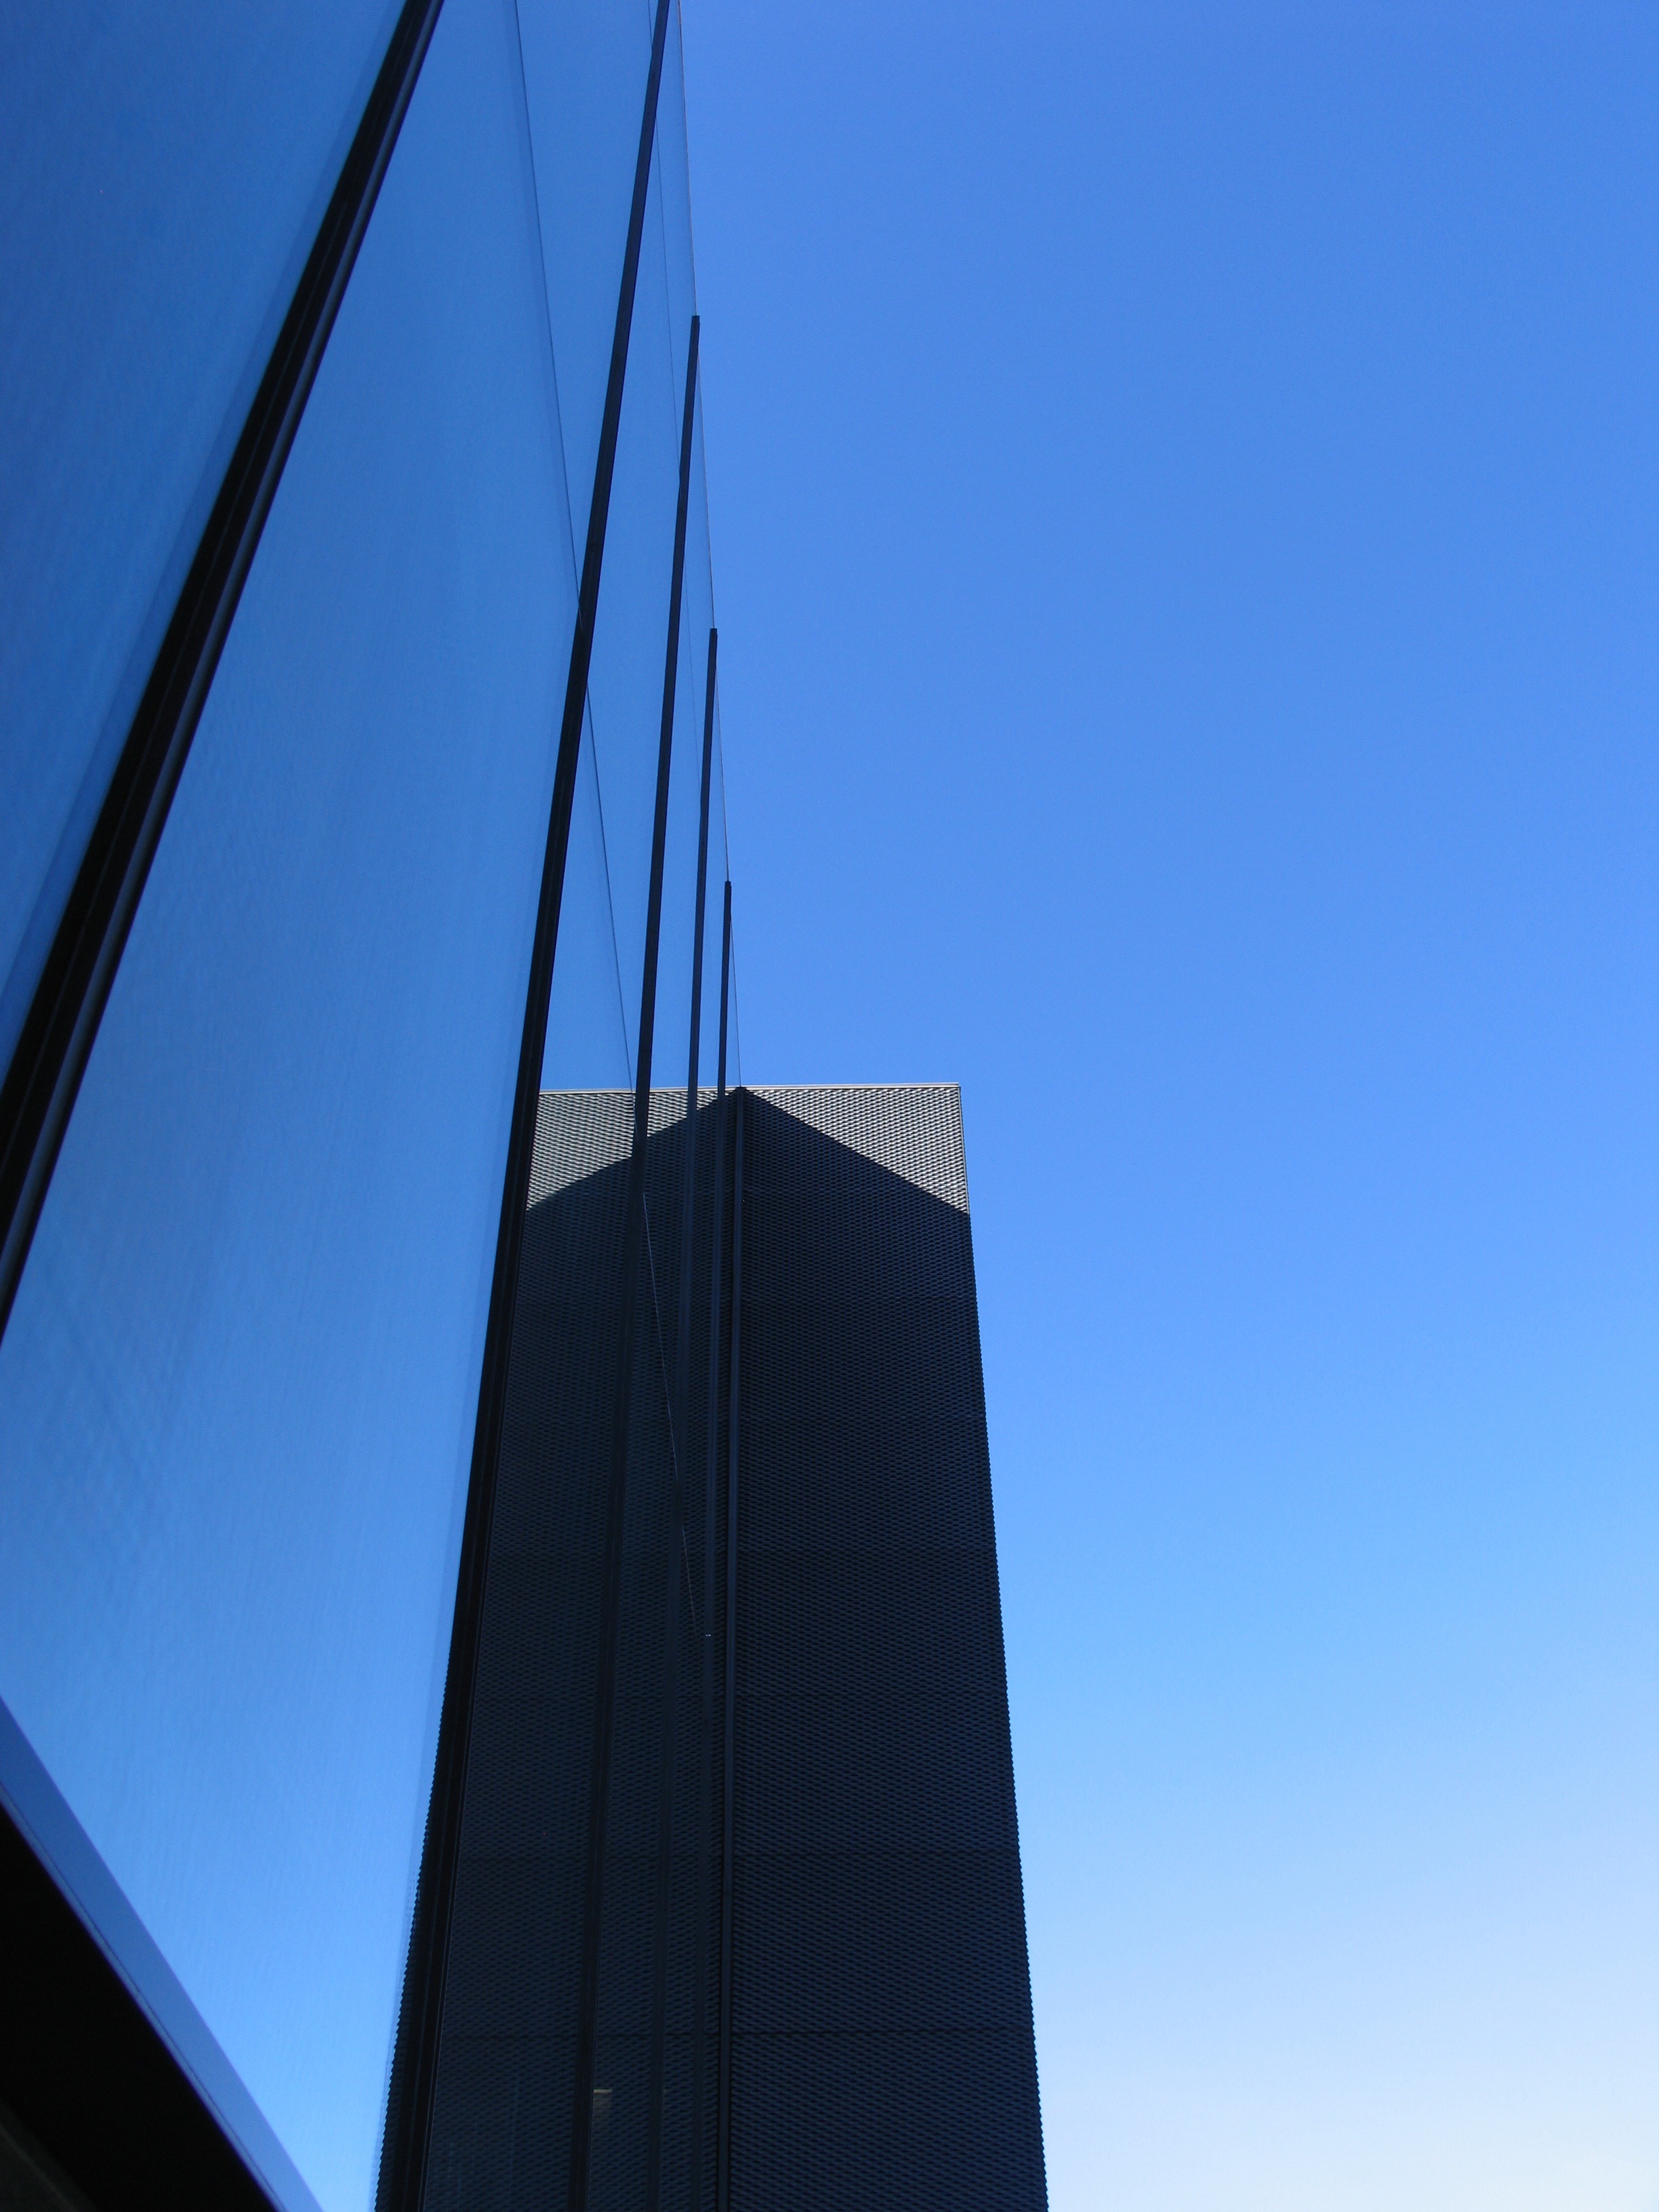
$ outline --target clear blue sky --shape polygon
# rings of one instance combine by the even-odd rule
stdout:
[[[1055,2212],[1652,2211],[1659,2203],[1659,16],[1651,7],[793,7],[684,0],[691,150],[746,1073],[750,1080],[959,1079],[966,1110],[1047,2152]]]

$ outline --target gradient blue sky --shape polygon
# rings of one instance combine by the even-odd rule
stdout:
[[[966,1111],[1046,2140],[1054,2206],[1193,2212],[1653,2212],[1659,2198],[1659,15],[1650,7],[798,7],[685,0],[688,82],[745,1069],[750,1080],[959,1079]]]

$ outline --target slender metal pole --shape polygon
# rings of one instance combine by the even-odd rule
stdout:
[[[690,1462],[690,1394],[699,1066],[709,810],[718,636],[711,625],[708,642],[684,1152],[676,1388],[672,1414],[678,1431],[673,1504],[670,1530],[661,1736],[657,1880],[654,1901],[653,2009],[648,2068],[649,2110],[660,2117],[665,2088],[666,1963],[672,1888],[672,1845],[674,1756],[679,1671],[678,1579],[683,1559],[688,1582],[690,1570],[686,1540],[687,1478]],[[647,2179],[647,2212],[658,2212],[661,2194],[661,2118],[651,2136],[652,2155]]]
[[[684,1162],[680,1281],[675,1394],[668,1413],[676,1440],[668,1522],[662,1706],[660,1720],[657,1856],[653,1909],[652,2008],[647,2070],[646,2212],[658,2212],[660,2196],[665,2085],[668,1936],[672,1881],[672,1825],[675,1731],[679,1686],[681,1579],[685,1512],[684,1471],[689,1449],[690,1336],[695,1186],[696,1086],[712,716],[706,714],[702,773],[700,824]],[[687,519],[692,434],[695,418],[698,319],[693,316],[683,422],[676,546],[677,614]],[[672,648],[678,655],[678,619],[675,619]],[[711,653],[708,701],[712,707],[713,664]]]
[[[0,1089],[0,1334],[3,1334],[45,1197],[118,964],[245,583],[430,42],[442,0],[406,0],[193,557],[59,918]]]
[[[696,893],[686,1107],[679,1308],[677,1346],[676,1407],[680,1426],[679,1465],[689,1466],[693,1231],[694,1228],[700,1036],[707,889],[709,811],[718,642],[718,630],[712,625],[708,632],[699,809],[699,835]]]
[[[714,1671],[714,1613],[715,1597],[717,1474],[723,1224],[725,1206],[725,1119],[732,904],[729,878],[724,884],[718,1066],[713,1181],[712,1252],[706,1423],[702,1635],[702,1722],[698,1788],[696,1903],[697,1954],[692,2054],[692,2154],[688,2197],[689,2212],[701,2212],[704,2124],[703,2106],[708,2012]]]
[[[635,1317],[644,1249],[646,1182],[649,1137],[650,1085],[690,462],[690,428],[695,400],[700,323],[691,319],[686,379],[685,431],[683,436],[654,812],[623,1269],[620,1353],[602,1574],[593,1745],[589,1772],[589,1815],[585,1880],[569,2195],[569,2212],[585,2212],[589,2182],[605,1865],[621,1608],[621,1582],[631,1409]],[[672,1575],[669,1586],[678,1595],[678,1576]]]
[[[728,1427],[725,1649],[725,1684],[718,2164],[716,2212],[729,2212],[731,2197],[734,1833],[734,1771],[738,1553],[744,1172],[744,1092],[736,1092],[736,1134],[733,1199],[733,1249]]]
[[[434,1769],[400,2012],[378,2194],[378,2212],[420,2212],[423,2197],[489,1546],[547,1018],[650,173],[670,0],[658,2],[550,806],[480,1379],[478,1410]],[[619,1352],[625,1370],[631,1356],[632,1295],[624,1294]],[[641,1023],[640,1060],[649,1070],[649,1022]],[[623,1279],[630,1292],[638,1255]]]

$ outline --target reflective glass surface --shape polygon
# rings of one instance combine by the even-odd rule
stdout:
[[[599,783],[604,800],[617,947],[634,1049],[644,957],[678,483],[679,428],[685,369],[684,337],[675,346],[664,309],[665,256],[655,162],[644,227],[589,682],[589,700]]]
[[[558,374],[577,563],[585,543],[634,183],[652,32],[652,11],[646,0],[583,0],[577,6],[526,0],[520,10],[524,75],[532,137],[549,313]]]
[[[573,817],[544,1069],[544,1085],[562,1089],[631,1084],[635,1067],[687,344],[695,307],[679,16],[671,12],[611,496],[580,781]],[[524,57],[568,484],[573,558],[585,544],[653,13],[641,0],[608,0],[602,6],[521,10]],[[703,702],[713,594],[700,406],[696,420],[659,941],[653,1078],[659,1085],[683,1081],[687,1063]],[[723,813],[710,876],[716,935],[724,856]],[[705,992],[705,1066],[714,1047]]]
[[[704,696],[708,633],[713,610],[699,408],[694,416],[690,480],[662,915],[654,1085],[683,1087],[687,1076]],[[641,262],[641,341],[661,347],[677,368],[672,438],[678,469],[690,326],[696,303],[686,157],[678,14],[670,12],[648,219],[658,225],[656,249]]]
[[[635,169],[652,29],[651,10],[638,0],[605,0],[580,7],[523,5],[519,15],[565,463],[572,563],[578,573],[585,550]],[[561,904],[543,1075],[547,1088],[630,1087],[634,1079],[643,945],[642,921],[624,952],[617,929],[617,900],[643,914],[638,820],[643,803],[647,865],[650,791],[655,770],[659,708],[611,718],[600,738],[591,684]],[[642,487],[646,515],[660,538],[665,498],[672,532],[674,464],[657,451],[654,482],[648,465],[626,484],[613,478],[600,605],[606,638],[615,634],[610,610],[634,535]],[[663,568],[659,608],[630,641],[635,704],[659,687],[669,580]]]
[[[671,26],[665,70],[672,89],[665,96],[658,139],[658,157],[661,173],[667,265],[666,311],[674,327],[696,307],[696,276],[690,201],[688,121],[684,95],[683,27],[678,14]],[[702,409],[700,401],[695,425],[684,620],[690,645],[696,725],[692,744],[700,775],[706,690],[708,633],[715,622],[714,568]],[[719,975],[724,884],[730,873],[717,688],[711,772],[699,1069],[702,1082],[712,1083],[718,1065]],[[684,971],[690,977],[690,936]]]
[[[64,1880],[281,2199],[357,2212],[370,2202],[448,1657],[462,1516],[553,775],[592,492],[651,40],[649,0],[448,0],[290,457],[113,987],[0,1352],[0,1783],[28,1770]],[[73,9],[0,34],[0,274],[19,307],[0,341],[0,1048],[9,1045],[174,594],[371,82],[392,15],[381,0],[289,14],[276,29],[171,8],[164,22]],[[632,1125],[683,412],[695,304],[678,10],[671,12],[561,912],[542,1078]],[[666,1644],[688,1048],[708,635],[715,617],[701,409],[693,422],[653,1042],[655,1130],[646,1270],[637,1287],[623,1664],[645,1714],[659,1710]],[[717,728],[710,793],[699,1075],[715,1073],[723,886],[730,869]],[[595,2145],[594,2203],[641,2182],[638,2081]],[[601,1975],[603,2062],[632,2081],[647,2046],[624,2000],[611,1922]],[[617,1880],[654,1865],[654,1817],[643,1800],[615,1838]]]
[[[9,1054],[92,822],[196,540],[396,15],[387,0],[298,0],[277,11],[178,0],[163,8],[62,0],[60,5],[9,8],[0,28],[0,1065]]]
[[[451,1620],[455,1562],[576,586],[516,21],[511,0],[448,0],[264,537],[106,1011],[0,1353],[0,1693],[157,1945],[327,2212],[368,2203]]]
[[[565,870],[542,1077],[544,1089],[630,1089],[634,1080],[633,1036],[638,1016],[638,978],[623,975],[617,942],[605,823],[590,715],[585,722]]]

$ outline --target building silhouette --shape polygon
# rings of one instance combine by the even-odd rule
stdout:
[[[695,1129],[693,1391],[672,1419],[673,1326],[641,1289],[619,1612],[616,1717],[595,2014],[591,2204],[650,2203],[678,2204],[1018,2208],[1045,2201],[960,1102],[949,1085],[702,1092]],[[570,2164],[595,1680],[605,1637],[604,1524],[631,1097],[599,1091],[543,1095],[520,1283],[438,2072],[428,2203],[448,2208],[557,2202]],[[647,1194],[659,1265],[675,1280],[687,1157],[684,1095],[653,1095]],[[662,1755],[672,1698],[668,1834],[663,1856]],[[730,1212],[741,1143],[741,1236]]]

